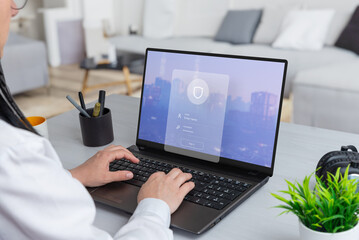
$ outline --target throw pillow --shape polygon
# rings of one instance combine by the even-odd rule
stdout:
[[[359,6],[358,6],[355,11],[350,21],[341,34],[335,45],[342,48],[350,50],[358,54],[359,54]]]
[[[175,0],[146,0],[144,3],[143,29],[143,36],[150,38],[165,38],[172,37],[173,35],[175,20]]]
[[[234,44],[244,44],[252,42],[253,36],[261,18],[262,10],[233,10],[228,12],[223,21],[214,39],[214,40],[228,42]]]
[[[296,9],[300,7],[296,6],[292,6],[283,5],[279,6],[269,6],[264,8],[261,20],[255,33],[253,40],[254,43],[263,44],[272,44],[275,40],[280,31],[281,25],[286,14],[288,12],[293,9]]]
[[[333,18],[332,22],[328,30],[328,32],[326,38],[325,45],[334,46],[340,35],[348,23],[353,13],[353,11],[341,11],[337,10]]]
[[[284,19],[281,28],[280,32],[278,36],[272,45],[273,47],[278,48],[290,49],[305,50],[319,50],[323,47],[326,37],[327,32],[335,12],[330,9],[325,10],[294,10],[289,12]]]

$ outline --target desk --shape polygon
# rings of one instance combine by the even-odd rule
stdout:
[[[242,204],[234,210],[213,228],[199,236],[190,234],[174,228],[175,239],[224,239],[251,240],[294,240],[299,238],[297,218],[291,214],[276,216],[282,211],[271,207],[280,203],[269,194],[285,189],[286,185],[284,179],[301,181],[304,177],[314,171],[318,160],[328,151],[339,149],[341,145],[355,144],[359,143],[359,135],[285,123],[281,123],[275,163],[274,176],[270,178],[269,182]],[[80,164],[104,147],[92,148],[83,146],[82,142],[77,109],[73,110],[48,120],[50,140],[57,151],[66,169],[72,168]],[[115,139],[113,144],[119,144],[127,147],[135,143],[140,99],[121,95],[111,95],[106,100],[106,106],[112,110],[113,123]],[[97,210],[95,225],[113,235],[123,225],[127,222],[129,215],[117,209],[100,204],[96,204]]]

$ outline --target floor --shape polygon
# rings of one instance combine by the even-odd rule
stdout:
[[[49,69],[50,82],[49,87],[37,89],[16,95],[14,97],[16,101],[26,116],[44,116],[45,118],[49,118],[70,110],[74,108],[72,104],[65,97],[69,95],[78,101],[78,91],[80,91],[82,86],[82,82],[85,72],[76,65],[65,65],[58,67]],[[98,70],[94,71],[90,71],[89,78],[89,85],[94,84],[120,81],[124,81],[124,77],[121,71],[103,70]],[[114,94],[126,94],[127,90],[124,84],[107,88],[104,89],[107,95]],[[95,91],[89,92],[84,96],[86,102],[91,102],[98,99],[98,92],[96,89]],[[140,97],[141,91],[140,92],[141,83],[134,83],[133,85],[134,93],[131,95],[135,97]],[[138,78],[138,75],[131,75],[131,78]]]
[[[69,95],[75,99],[78,100],[77,93],[81,90],[82,82],[85,72],[76,65],[65,65],[58,67],[49,69],[50,81],[50,85],[46,88],[42,88],[16,95],[15,100],[26,116],[44,116],[45,118],[49,118],[70,110],[74,108],[65,97]],[[124,77],[121,71],[101,70],[97,70],[95,71],[91,71],[89,77],[89,84],[100,83],[104,83],[116,81],[124,81]],[[291,99],[284,99],[282,109],[281,121],[290,122],[292,113],[292,103]],[[126,88],[124,84],[119,86],[111,87],[106,89],[107,95],[112,94],[126,94]],[[85,98],[85,102],[92,102],[98,98],[98,90],[86,93]],[[141,87],[140,83],[133,83],[133,88],[135,90],[132,96],[136,97],[140,97],[141,93],[140,87]],[[138,75],[131,75],[132,78],[138,78]]]

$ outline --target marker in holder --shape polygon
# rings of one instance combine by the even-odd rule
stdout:
[[[114,139],[111,111],[107,108],[104,108],[102,116],[87,118],[81,112],[79,115],[83,144],[86,146],[93,147],[102,146],[111,143]],[[93,109],[94,108],[90,108],[86,110],[89,115],[92,115]]]

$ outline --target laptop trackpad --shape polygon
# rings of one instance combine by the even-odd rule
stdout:
[[[101,202],[120,209],[124,211],[129,213],[133,213],[137,206],[137,196],[140,188],[126,183],[117,182],[115,183],[111,183],[97,189],[91,193],[91,195],[95,201]]]

